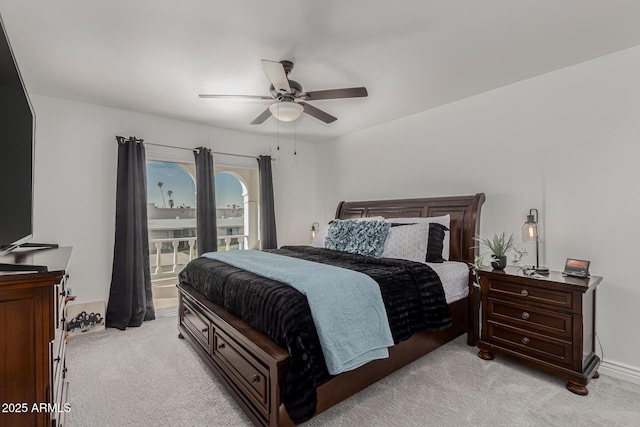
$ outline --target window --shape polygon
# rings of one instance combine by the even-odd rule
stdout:
[[[196,245],[195,166],[191,164],[162,161],[147,161],[147,208],[150,254],[150,264],[155,308],[165,308],[177,305],[177,290],[175,286],[177,274],[197,253]]]
[[[219,251],[229,250],[246,249],[248,234],[245,234],[245,198],[247,195],[247,191],[246,187],[234,173],[228,172],[223,172],[215,174],[216,210],[217,224],[218,246]]]
[[[196,227],[196,191],[195,166],[191,151],[161,148],[149,146],[147,150],[147,206],[150,252],[150,261],[154,306],[159,309],[177,306],[177,290],[175,286],[177,275],[188,262],[197,256]],[[258,172],[255,160],[228,156],[214,158],[216,191],[218,247],[219,251],[246,249],[254,247],[258,241]]]
[[[257,163],[253,168],[234,165],[226,165],[214,161],[215,168],[216,206],[217,216],[218,250],[252,249],[258,241],[258,176]]]

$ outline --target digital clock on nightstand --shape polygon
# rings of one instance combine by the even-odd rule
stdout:
[[[564,270],[562,275],[571,276],[585,278],[589,278],[589,270],[590,261],[567,258]]]

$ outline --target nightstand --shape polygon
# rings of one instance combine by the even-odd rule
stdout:
[[[481,338],[477,343],[480,359],[491,360],[497,354],[509,357],[528,365],[567,379],[567,389],[579,395],[588,395],[587,384],[590,379],[599,377],[597,370],[601,359],[595,355],[595,322],[596,288],[603,278],[595,276],[584,279],[564,276],[559,272],[551,271],[549,275],[532,277],[526,276],[514,266],[501,270],[493,270],[489,267],[478,270],[482,304],[482,325]]]

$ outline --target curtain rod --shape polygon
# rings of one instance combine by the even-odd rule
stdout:
[[[163,147],[177,149],[186,150],[194,152],[196,152],[196,149],[181,147],[166,145],[165,144],[151,143],[147,142],[146,145],[150,145]],[[256,159],[259,157],[255,156],[238,154],[218,152],[212,151],[213,154],[224,155],[235,156],[239,157],[252,158]],[[276,161],[276,159],[272,157],[272,161]],[[115,138],[124,138],[119,136],[118,136]]]

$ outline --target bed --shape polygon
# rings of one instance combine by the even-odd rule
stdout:
[[[268,426],[289,426],[294,424],[283,403],[283,398],[289,366],[293,363],[287,350],[240,318],[233,315],[220,305],[214,303],[187,281],[179,283],[179,337],[188,341],[197,353],[221,382],[254,424]],[[389,357],[372,361],[360,367],[334,376],[315,389],[317,396],[316,415],[446,343],[466,333],[468,345],[475,345],[478,335],[478,295],[471,284],[471,278],[467,275],[468,294],[448,304],[452,321],[450,327],[435,331],[421,331],[389,348]],[[358,202],[340,202],[336,211],[335,219],[364,218],[378,216],[390,219],[399,218],[434,217],[450,214],[449,239],[449,260],[472,263],[476,252],[473,238],[479,229],[481,207],[485,200],[484,193],[464,196]]]

